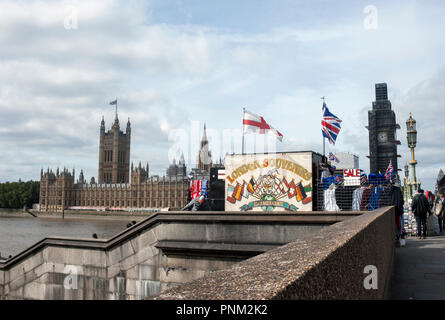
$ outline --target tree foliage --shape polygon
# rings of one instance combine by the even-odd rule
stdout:
[[[0,183],[0,208],[22,208],[26,205],[28,207],[32,207],[32,203],[38,203],[39,199],[40,181],[31,181],[24,182],[10,182]]]

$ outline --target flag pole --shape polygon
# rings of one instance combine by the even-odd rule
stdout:
[[[323,157],[325,157],[325,137],[322,133],[323,143]],[[322,110],[324,111],[325,100],[325,96],[321,97],[321,98],[323,101],[323,106]]]
[[[325,156],[325,138],[323,135],[323,156]]]
[[[242,136],[242,154],[244,154],[244,132],[243,127],[244,129],[244,123],[243,121]],[[244,122],[244,117],[245,109],[245,108],[243,108],[243,116],[242,118]]]

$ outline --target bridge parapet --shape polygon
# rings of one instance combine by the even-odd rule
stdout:
[[[295,241],[271,250],[239,263],[229,269],[216,271],[197,280],[175,287],[164,292],[153,299],[167,299],[206,300],[213,299],[236,300],[265,299],[382,299],[386,293],[392,266],[394,251],[394,207],[386,207],[335,224],[310,235],[299,238]],[[372,275],[369,270],[376,270],[377,289],[368,277]]]
[[[159,293],[173,286],[197,279],[212,271],[226,269],[239,262],[295,240],[300,237],[314,233],[333,224],[363,214],[359,212],[330,213],[326,212],[301,212],[297,214],[284,213],[280,214],[229,212],[169,212],[154,215],[109,239],[46,238],[7,261],[0,261],[0,299],[142,299]],[[66,283],[67,277],[71,274],[74,281]]]

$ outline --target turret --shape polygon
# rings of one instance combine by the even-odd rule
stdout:
[[[181,156],[179,163],[180,166],[185,165],[185,161],[183,152],[182,151]]]
[[[126,132],[127,134],[131,132],[131,129],[130,118],[128,118],[126,129]]]
[[[101,133],[104,132],[105,132],[105,125],[104,116],[102,116],[102,119],[100,129]]]
[[[103,182],[104,176],[103,168],[104,158],[104,151],[105,131],[105,125],[104,116],[102,116],[102,119],[100,127],[100,134],[99,153],[99,160],[98,173],[98,177],[99,183]]]
[[[81,170],[78,181],[79,183],[84,184],[85,182],[83,171],[84,170]]]

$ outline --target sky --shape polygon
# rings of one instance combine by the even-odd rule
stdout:
[[[179,0],[127,1],[110,0],[66,1],[0,0],[0,181],[39,180],[41,168],[75,168],[78,174],[82,168],[87,179],[97,177],[100,121],[104,115],[107,131],[111,126],[116,112],[109,102],[117,98],[120,123],[123,130],[129,117],[132,128],[131,160],[149,162],[151,174],[163,175],[168,165],[183,152],[189,169],[195,162],[205,122],[213,159],[224,158],[225,153],[241,152],[241,121],[243,108],[260,115],[284,135],[282,143],[272,136],[247,135],[246,152],[311,150],[322,153],[323,142],[320,125],[323,95],[330,110],[344,122],[335,146],[326,143],[327,151],[358,154],[361,168],[369,173],[367,115],[375,98],[375,83],[388,83],[389,98],[401,129],[396,133],[402,144],[398,148],[400,169],[409,159],[405,123],[411,111],[417,121],[418,143],[416,150],[417,173],[425,190],[433,190],[439,169],[445,167],[445,163],[440,141],[445,133],[445,124],[442,120],[443,106],[441,93],[445,92],[444,37],[445,21],[441,14],[445,9],[445,2],[437,0],[349,1],[246,0],[240,1]]]

